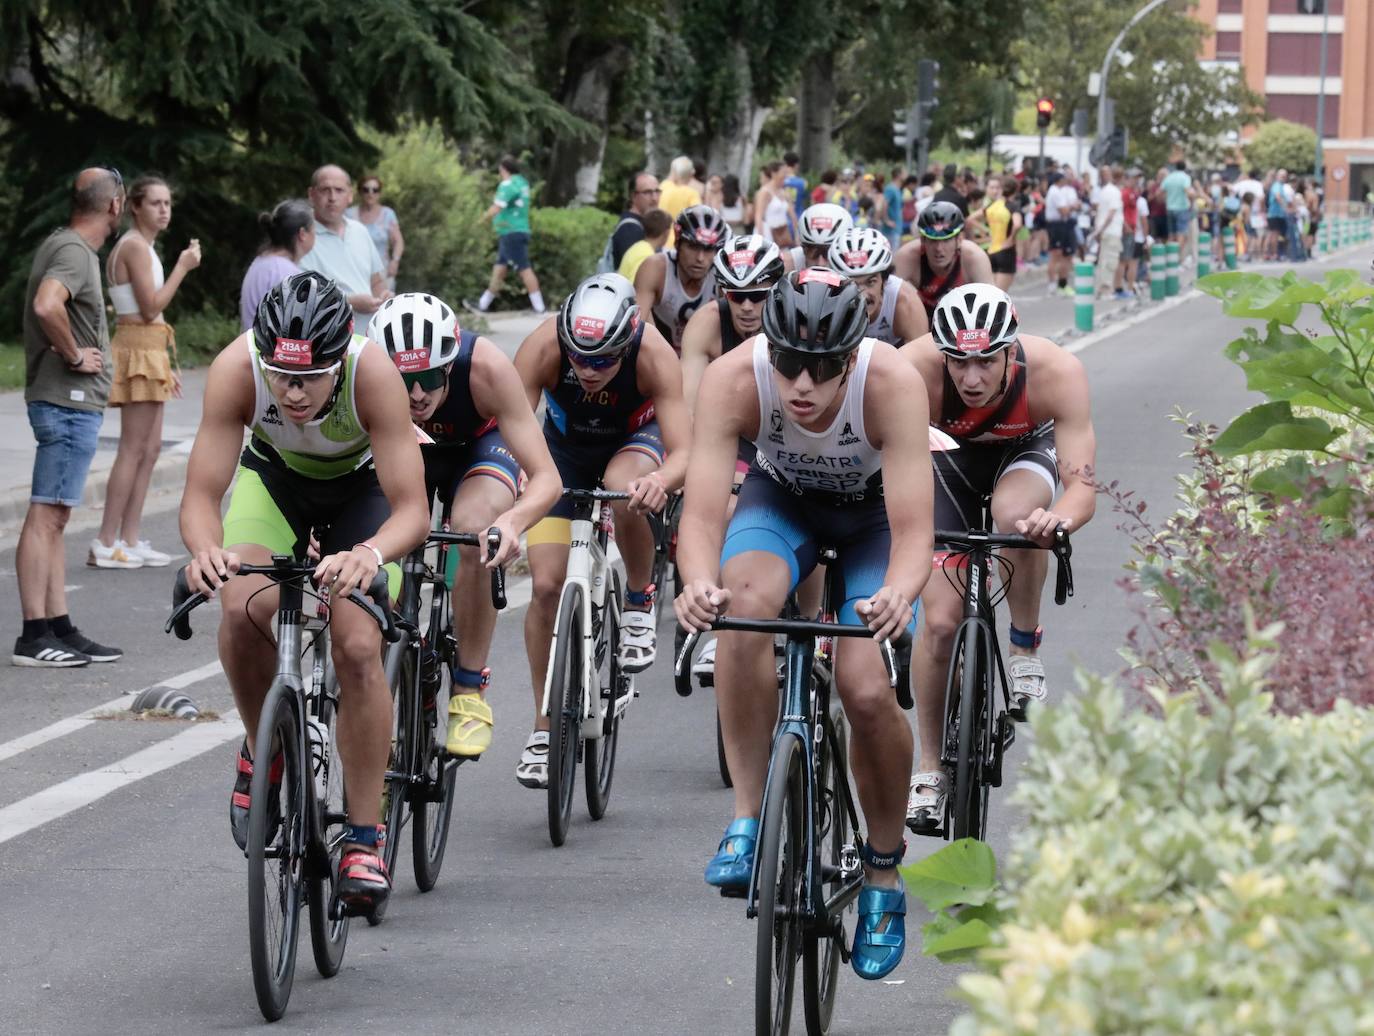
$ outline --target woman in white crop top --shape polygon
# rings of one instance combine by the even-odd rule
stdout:
[[[117,320],[111,344],[113,375],[108,405],[121,408],[119,448],[109,479],[101,528],[90,548],[87,564],[99,568],[130,568],[167,565],[169,558],[138,537],[141,515],[153,467],[160,451],[165,400],[180,395],[180,375],[173,368],[175,341],[172,327],[163,320],[163,311],[175,295],[184,277],[202,261],[199,241],[192,239],[168,277],[152,244],[170,222],[172,202],[169,186],[158,177],[142,176],[129,185],[128,200],[133,226],[117,241],[109,257],[106,277]]]

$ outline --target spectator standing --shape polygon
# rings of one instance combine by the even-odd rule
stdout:
[[[632,284],[639,267],[645,259],[659,251],[665,246],[673,224],[672,220],[663,209],[652,209],[643,216],[643,224],[646,236],[632,245],[626,251],[617,272]]]
[[[1236,244],[1238,256],[1247,256],[1253,249],[1253,243],[1259,241],[1263,229],[1264,215],[1261,204],[1264,197],[1264,190],[1259,169],[1252,168],[1245,178],[1238,180],[1232,187],[1234,196],[1242,201],[1241,218],[1236,224],[1237,239]],[[1244,202],[1247,194],[1251,196],[1250,202]]]
[[[1144,249],[1144,224],[1148,219],[1148,207],[1144,202],[1139,190],[1139,173],[1133,170],[1121,180],[1122,211],[1123,219],[1121,256],[1113,282],[1114,296],[1119,299],[1135,298],[1134,287],[1138,260]]]
[[[987,203],[983,211],[984,219],[990,236],[986,247],[996,286],[1005,291],[1009,290],[1014,280],[1017,268],[1016,239],[1022,223],[1021,213],[1009,207],[1006,195],[1014,193],[1016,185],[1015,179],[1011,177],[1001,178],[989,177],[986,190]]]
[[[806,181],[799,173],[801,158],[796,152],[790,151],[783,155],[784,173],[784,189],[791,202],[794,227],[808,203],[808,198]]]
[[[719,212],[722,208],[724,203],[723,178],[720,174],[711,174],[706,181],[706,188],[703,194],[703,203]]]
[[[74,667],[120,659],[122,650],[97,644],[81,634],[71,622],[66,601],[64,531],[73,507],[79,505],[97,441],[110,385],[108,332],[97,251],[117,228],[125,201],[121,176],[113,169],[91,168],[80,171],[73,185],[70,223],[52,232],[36,251],[27,285],[23,326],[26,366],[25,403],[37,444],[29,505],[15,553],[23,626],[12,653],[12,664],[29,667]]]
[[[1092,235],[1097,240],[1097,259],[1094,280],[1094,295],[1111,292],[1114,284],[1119,285],[1121,272],[1118,268],[1123,251],[1124,211],[1124,199],[1120,186],[1122,175],[1121,170],[1102,167],[1098,170],[1099,183]],[[1126,297],[1118,288],[1119,297]]]
[[[314,270],[335,281],[345,293],[355,315],[355,333],[366,334],[371,316],[390,294],[386,286],[384,266],[367,230],[362,224],[346,216],[345,211],[352,202],[352,181],[346,172],[338,165],[324,165],[312,175],[309,197],[315,220],[315,241],[311,250],[299,259],[302,270]]]
[[[816,188],[812,190],[810,198],[812,204],[831,203],[838,179],[838,172],[833,169],[828,169],[822,173]]]
[[[1060,174],[1052,174],[1052,182],[1045,196],[1045,224],[1048,235],[1049,261],[1047,276],[1050,283],[1050,293],[1072,294],[1068,281],[1072,263],[1071,257],[1075,254],[1077,246],[1074,221],[1081,202],[1077,191],[1066,177]]]
[[[630,247],[645,238],[644,214],[658,207],[661,191],[658,179],[647,171],[640,171],[630,177],[628,187],[628,208],[621,213],[618,223],[610,238],[608,263],[605,272],[618,269]]]
[[[883,189],[886,219],[883,229],[889,240],[895,253],[900,246],[905,229],[904,212],[904,203],[902,185],[905,178],[905,171],[899,167],[893,167],[890,172],[890,177]]]
[[[722,178],[722,205],[718,211],[730,226],[732,235],[743,233],[745,226],[752,223],[751,207],[747,199],[743,196],[738,177],[733,174],[725,174]]]
[[[933,196],[932,201],[947,201],[957,206],[967,219],[969,208],[963,179],[958,172],[957,167],[951,163],[944,166],[942,181],[943,185]]]
[[[766,164],[761,171],[761,185],[754,198],[755,232],[784,249],[791,247],[794,243],[791,232],[791,204],[784,190],[785,168],[782,162],[774,161]]]
[[[1265,259],[1270,260],[1279,258],[1289,237],[1288,222],[1289,199],[1286,191],[1287,171],[1279,168],[1266,188],[1268,230],[1265,236],[1263,250]]]
[[[684,208],[703,203],[700,194],[691,184],[694,174],[694,167],[691,159],[686,156],[679,156],[671,161],[669,177],[663,184],[657,206],[668,212],[674,220]]]
[[[707,167],[705,162],[700,159],[692,159],[693,169],[693,173],[690,182],[690,186],[696,191],[698,195],[704,197],[705,191],[705,182],[707,178]]]
[[[310,203],[303,199],[289,199],[279,203],[271,213],[259,213],[258,224],[263,243],[260,251],[245,272],[240,291],[240,323],[244,332],[252,328],[260,303],[269,291],[287,277],[300,271],[299,261],[315,246],[315,222]]]
[[[1182,243],[1189,238],[1192,215],[1192,202],[1196,194],[1184,160],[1178,160],[1173,170],[1164,177],[1161,183],[1168,220],[1168,237],[1170,241]]]
[[[361,204],[349,207],[345,213],[347,217],[358,221],[366,228],[383,263],[388,290],[394,292],[399,264],[404,252],[405,244],[397,216],[393,209],[381,203],[380,199],[383,185],[379,177],[372,175],[363,178],[360,183]]]
[[[532,310],[539,315],[546,311],[538,280],[529,258],[530,222],[530,186],[521,173],[519,164],[513,156],[507,155],[500,160],[498,167],[500,178],[493,204],[483,213],[482,220],[490,219],[498,238],[497,256],[488,286],[475,307],[480,312],[486,312],[501,289],[509,268],[513,265],[525,288]]]
[[[108,481],[100,530],[89,547],[88,566],[107,568],[164,567],[172,559],[140,537],[141,516],[154,466],[161,450],[165,401],[181,395],[181,373],[175,367],[175,334],[163,315],[186,275],[201,264],[201,247],[196,238],[181,252],[169,277],[153,246],[158,236],[170,224],[173,196],[166,182],[155,176],[142,176],[130,183],[127,198],[133,226],[113,247],[107,265],[110,298],[116,315],[116,329],[111,345],[113,366],[108,405],[121,408],[119,443]]]

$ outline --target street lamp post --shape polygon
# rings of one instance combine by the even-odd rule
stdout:
[[[1119,47],[1130,30],[1144,17],[1167,0],[1150,0],[1147,4],[1138,11],[1112,41],[1104,58],[1099,77],[1097,124],[1097,132],[1099,140],[1105,140],[1110,134],[1110,127],[1106,126],[1107,116],[1107,85],[1110,67]]]
[[[1329,10],[1330,0],[1326,0],[1322,5],[1322,26],[1319,65],[1319,87],[1316,120],[1316,140],[1314,164],[1314,174],[1322,184],[1323,192],[1325,191],[1325,179],[1323,171],[1323,140],[1324,130],[1325,84],[1327,72],[1328,38]]]

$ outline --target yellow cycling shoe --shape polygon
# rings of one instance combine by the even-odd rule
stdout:
[[[490,746],[492,738],[493,716],[490,706],[478,692],[452,695],[448,703],[449,718],[446,745],[447,752],[451,755],[463,757],[478,757]]]

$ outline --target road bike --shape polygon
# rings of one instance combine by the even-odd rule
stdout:
[[[256,997],[263,1016],[273,1022],[284,1014],[293,986],[301,905],[308,907],[313,955],[321,976],[330,977],[339,971],[348,935],[349,913],[334,892],[347,821],[345,790],[335,731],[339,697],[329,650],[327,598],[304,588],[319,563],[274,554],[270,565],[242,565],[234,576],[265,575],[277,585],[279,596],[275,622],[276,674],[265,697],[254,742],[257,758],[273,762],[255,766],[251,781],[247,845],[250,953]],[[370,614],[389,643],[398,635],[387,604],[386,575],[380,571],[365,595],[356,590],[347,598]],[[164,628],[184,641],[192,635],[188,614],[208,598],[190,591],[183,568],[178,574],[173,593],[173,611]],[[315,616],[306,617],[303,606],[306,595],[316,598]],[[309,679],[304,677],[300,661],[307,650],[312,654]],[[302,645],[305,633],[314,635],[309,647]],[[274,770],[281,783],[273,787]]]
[[[633,676],[622,669],[620,662],[622,580],[607,554],[613,524],[609,503],[629,499],[629,493],[603,490],[564,489],[564,495],[573,502],[569,557],[555,622],[542,706],[543,714],[549,717],[548,791],[548,827],[552,844],[560,847],[567,837],[578,762],[583,761],[587,809],[593,821],[604,817],[611,789],[621,720],[635,693]]]
[[[834,683],[833,637],[874,637],[869,627],[798,619],[783,619],[719,618],[712,623],[713,630],[765,632],[785,637],[780,705],[762,802],[753,872],[745,895],[749,919],[757,918],[755,974],[755,1032],[774,1034],[789,1031],[797,960],[803,964],[803,1008],[808,1034],[825,1034],[832,1018],[840,964],[851,958],[846,926],[852,927],[853,907],[865,880],[859,851],[864,842],[847,768],[848,731]],[[690,661],[699,633],[692,632],[676,658],[675,678],[679,694],[690,694]],[[879,641],[890,684],[905,709],[912,707],[900,685],[901,667],[892,643]],[[822,617],[833,620],[835,596],[834,551],[819,552],[826,569],[822,599]]]
[[[1002,785],[1004,755],[1015,739],[1015,726],[1025,715],[1014,707],[996,629],[994,613],[1015,573],[1010,560],[995,553],[995,549],[1049,549],[1057,561],[1055,603],[1062,606],[1074,592],[1071,562],[1072,549],[1067,532],[1060,527],[1050,548],[1021,536],[980,531],[935,531],[935,543],[947,546],[954,563],[947,561],[940,571],[963,595],[963,618],[956,631],[946,685],[944,734],[940,762],[952,780],[943,826],[932,831],[908,825],[915,833],[938,834],[948,839],[984,838],[991,790]],[[991,586],[995,562],[1006,568],[997,593]],[[964,585],[960,587],[950,569],[966,569]]]
[[[386,840],[382,854],[392,880],[404,828],[410,825],[413,871],[420,892],[431,891],[437,882],[447,844],[458,768],[467,758],[448,755],[444,747],[445,726],[438,719],[445,714],[454,671],[459,664],[458,645],[454,634],[451,595],[446,578],[449,548],[461,545],[487,548],[489,559],[500,547],[500,532],[493,528],[485,535],[449,531],[447,527],[431,532],[424,543],[401,561],[402,579],[394,619],[401,636],[387,648],[384,666],[393,701],[392,748],[385,779],[382,816],[386,825]],[[503,569],[497,568],[491,572],[491,597],[498,611],[506,605]],[[421,599],[425,586],[430,588],[428,619],[421,629]],[[434,567],[427,566],[424,555],[429,546],[439,547]],[[386,903],[367,917],[371,924],[380,923],[386,908]]]

